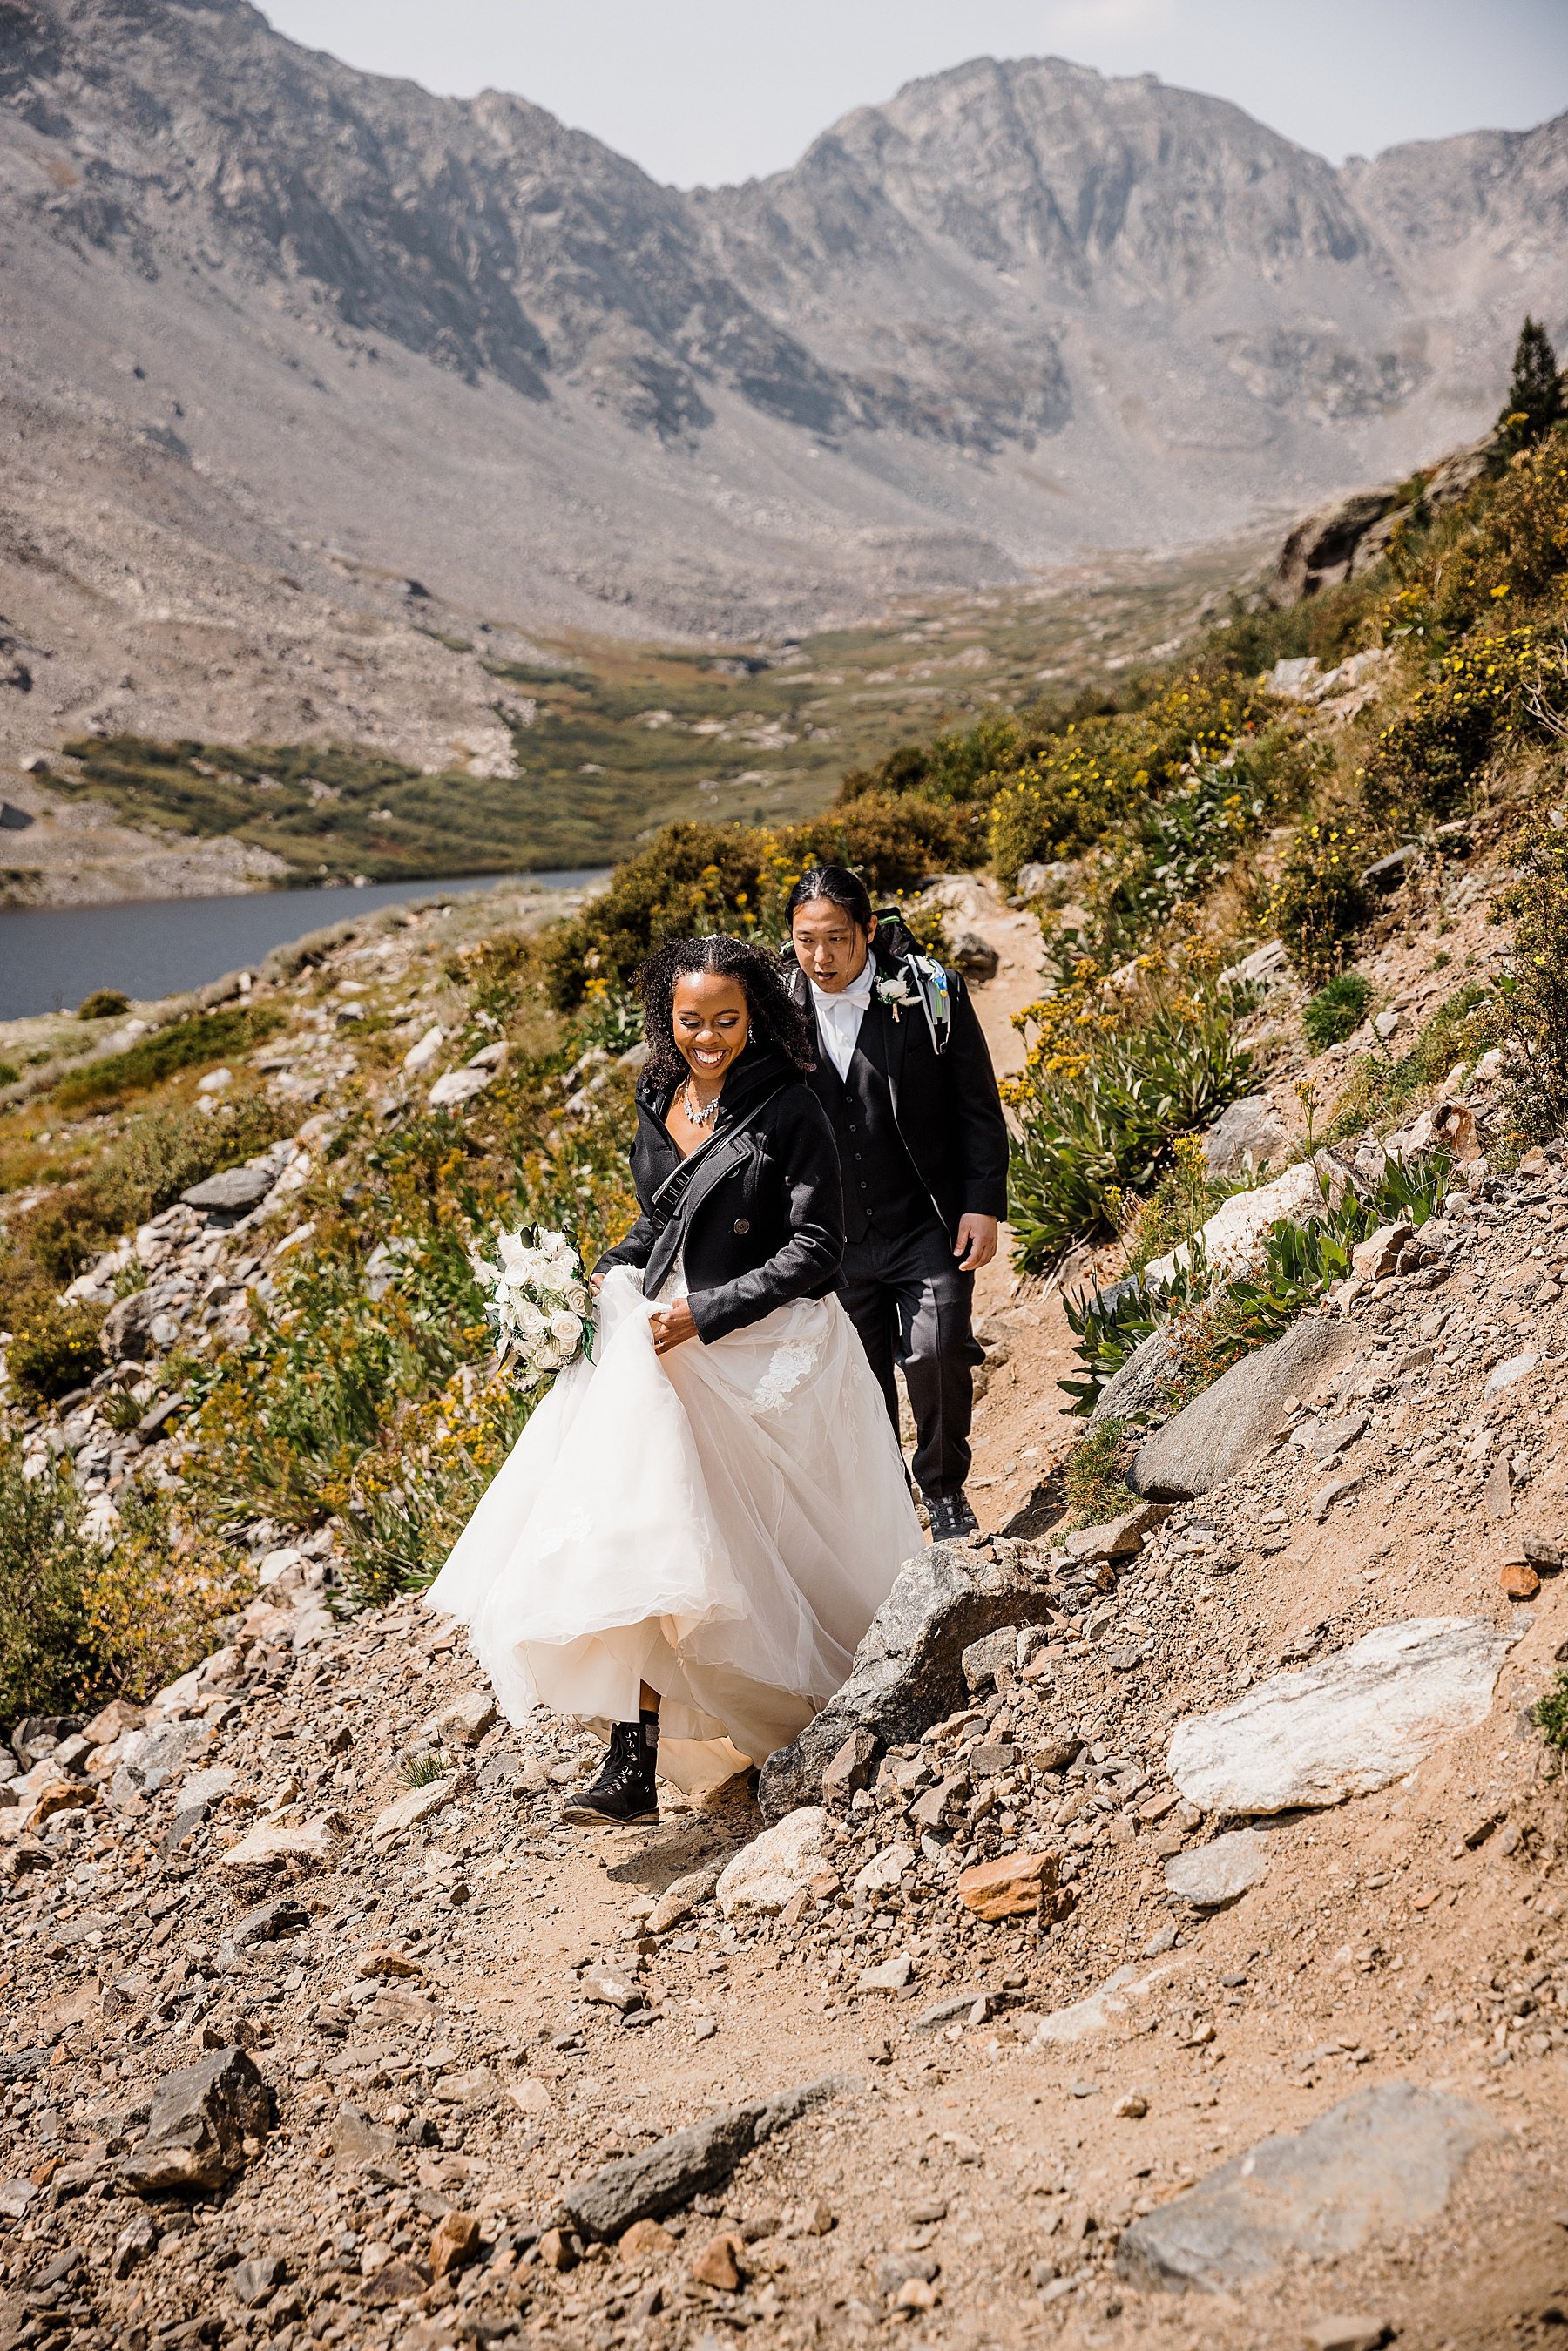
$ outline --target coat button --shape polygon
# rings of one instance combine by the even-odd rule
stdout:
[[[735,1220],[733,1226],[733,1232],[739,1237],[747,1234],[750,1229],[750,1224],[748,1218],[741,1217]]]

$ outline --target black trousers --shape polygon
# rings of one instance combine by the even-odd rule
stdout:
[[[871,1231],[864,1239],[847,1243],[837,1290],[853,1322],[897,1429],[899,1410],[894,1367],[903,1369],[918,1436],[913,1466],[915,1483],[927,1499],[961,1489],[969,1475],[974,1366],[984,1359],[971,1329],[973,1275],[959,1272],[949,1237],[933,1215],[925,1224],[888,1238]]]

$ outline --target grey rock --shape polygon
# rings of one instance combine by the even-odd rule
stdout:
[[[25,1718],[16,1724],[13,1731],[11,1744],[22,1771],[26,1773],[55,1751],[61,1742],[82,1729],[86,1719],[78,1714]]]
[[[235,2297],[245,2307],[256,2308],[268,2300],[287,2278],[286,2263],[277,2256],[256,2256],[241,2262],[232,2273],[231,2287]]]
[[[278,1172],[277,1168],[241,1166],[225,1170],[186,1189],[180,1196],[184,1205],[213,1214],[238,1216],[257,1206],[272,1188]]]
[[[1321,1424],[1312,1431],[1308,1442],[1316,1461],[1322,1467],[1333,1462],[1363,1436],[1371,1424],[1369,1415],[1363,1411],[1342,1416]]]
[[[163,2077],[153,2091],[148,2130],[143,2141],[120,2163],[120,2178],[142,2195],[174,2190],[214,2190],[242,2169],[246,2159],[243,2141],[264,2139],[270,2128],[270,2100],[267,2087],[251,2058],[242,2050],[231,2046]]]
[[[0,2084],[26,2079],[48,2067],[51,2053],[47,2045],[0,2053]]]
[[[1090,1419],[1091,1427],[1109,1419],[1133,1421],[1160,1410],[1166,1382],[1176,1358],[1176,1343],[1167,1323],[1160,1323],[1140,1343],[1098,1395]]]
[[[1362,885],[1385,893],[1398,887],[1422,859],[1425,852],[1418,844],[1408,844],[1375,861],[1364,869],[1360,877]]]
[[[1290,1132],[1266,1095],[1247,1096],[1228,1105],[1204,1138],[1203,1147],[1207,1172],[1212,1180],[1225,1180],[1249,1166],[1256,1172],[1269,1162],[1278,1163],[1290,1141]]]
[[[241,1950],[295,1933],[308,1924],[308,1914],[294,1897],[282,1896],[261,1905],[241,1917],[231,1930],[229,1939],[235,1950]]]
[[[1115,2260],[1118,2274],[1141,2289],[1228,2291],[1266,2275],[1293,2257],[1322,2261],[1354,2252],[1368,2241],[1427,2225],[1440,2215],[1466,2159],[1477,2145],[1500,2135],[1498,2125],[1473,2102],[1397,2082],[1363,2090],[1335,2105],[1299,2132],[1272,2137],[1221,2167],[1188,2193],[1134,2220],[1121,2237]]]
[[[936,1543],[904,1566],[859,1646],[846,1681],[794,1741],[768,1759],[761,1775],[758,1798],[767,1817],[776,1820],[820,1794],[822,1771],[856,1728],[865,1728],[886,1747],[909,1741],[959,1706],[967,1695],[961,1659],[969,1644],[1002,1625],[1043,1621],[1048,1614],[1049,1587],[1038,1555],[1030,1546],[997,1537],[982,1543]]]
[[[655,1934],[667,1932],[691,1915],[712,1896],[720,1873],[719,1864],[712,1864],[684,1874],[675,1879],[664,1890],[648,1919],[649,1931]]]
[[[1300,521],[1285,538],[1268,592],[1270,601],[1284,609],[1349,577],[1361,542],[1392,508],[1398,493],[1396,485],[1385,488],[1357,492]]]
[[[1126,1477],[1134,1490],[1148,1499],[1176,1502],[1199,1497],[1242,1469],[1279,1428],[1287,1395],[1304,1395],[1354,1347],[1356,1335],[1352,1326],[1322,1316],[1304,1315],[1278,1340],[1242,1359],[1141,1447]]]
[[[966,1685],[973,1695],[994,1685],[999,1669],[1012,1670],[1016,1665],[1018,1627],[1009,1624],[967,1646],[962,1653],[960,1662]]]
[[[1487,1719],[1500,1667],[1521,1628],[1492,1625],[1487,1619],[1447,1617],[1405,1621],[1381,1626],[1346,1649],[1301,1672],[1272,1676],[1229,1707],[1180,1722],[1172,1735],[1167,1771],[1185,1799],[1207,1810],[1236,1815],[1326,1806],[1384,1787],[1410,1771],[1446,1739]]]
[[[1242,1830],[1221,1835],[1210,1843],[1168,1858],[1164,1870],[1166,1892],[1203,1911],[1228,1907],[1264,1877],[1268,1865],[1267,1840],[1253,1831]]]
[[[123,1743],[116,1780],[123,1775],[140,1792],[155,1792],[178,1772],[187,1750],[208,1736],[208,1726],[202,1720],[182,1719],[127,1734]]]
[[[153,1351],[152,1328],[160,1311],[152,1292],[144,1288],[122,1298],[110,1307],[99,1328],[99,1345],[110,1362],[123,1360],[141,1361]]]
[[[998,950],[977,932],[966,928],[949,939],[946,960],[968,978],[987,981],[994,977],[1000,965]]]
[[[737,2105],[664,2138],[640,2153],[608,2165],[563,2191],[559,2200],[561,2217],[587,2237],[614,2240],[640,2218],[657,2218],[678,2209],[695,2195],[722,2187],[748,2151],[814,2108],[862,2086],[853,2076],[827,2075],[767,2099]]]
[[[911,2280],[931,2283],[940,2274],[941,2264],[936,2257],[929,2253],[904,2252],[883,2256],[879,2265],[877,2281],[879,2294],[884,2296],[896,2293],[903,2284]]]

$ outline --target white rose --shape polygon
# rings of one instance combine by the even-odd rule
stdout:
[[[588,1290],[582,1282],[573,1280],[562,1293],[566,1308],[570,1311],[580,1316],[585,1315],[588,1310],[589,1297]]]
[[[532,1368],[536,1374],[552,1373],[561,1368],[563,1360],[557,1353],[548,1348],[542,1348],[537,1352],[532,1360]]]
[[[549,1257],[558,1256],[563,1252],[570,1253],[570,1246],[564,1232],[541,1228],[536,1233],[536,1243],[541,1254]]]
[[[570,1312],[558,1311],[549,1316],[549,1327],[552,1342],[568,1355],[580,1344],[582,1332],[582,1322],[578,1316]]]

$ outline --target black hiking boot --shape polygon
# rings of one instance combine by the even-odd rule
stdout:
[[[925,1497],[932,1541],[936,1543],[961,1540],[978,1531],[978,1523],[964,1492],[961,1488],[945,1494]]]
[[[658,1730],[657,1714],[646,1714],[639,1721],[615,1724],[607,1753],[598,1777],[591,1786],[564,1805],[559,1817],[563,1823],[578,1825],[653,1825],[659,1820],[655,1779]]]

